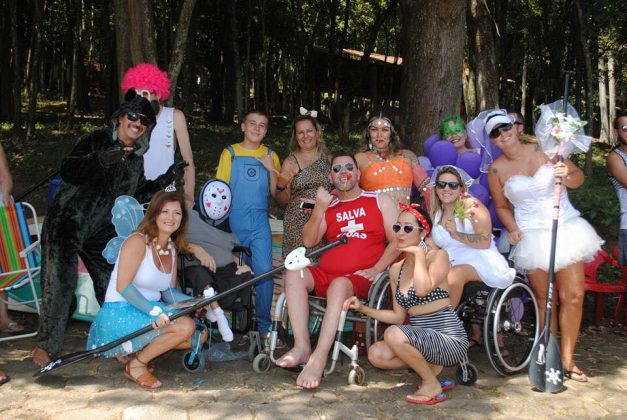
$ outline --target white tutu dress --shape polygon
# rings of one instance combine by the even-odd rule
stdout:
[[[553,164],[544,164],[533,176],[515,175],[508,179],[504,187],[504,194],[514,207],[514,214],[516,222],[523,234],[521,241],[515,246],[510,254],[510,258],[514,263],[516,269],[522,272],[530,272],[536,269],[548,271],[550,255],[553,206],[554,185]],[[579,212],[572,205],[569,200],[567,191],[564,187],[561,192],[557,237],[555,271],[558,271],[573,263],[582,261],[586,262],[591,261],[599,250],[604,241],[597,235],[593,227],[581,217]]]
[[[472,266],[477,272],[484,283],[491,287],[503,289],[512,284],[516,273],[514,269],[509,267],[507,260],[498,251],[493,240],[490,247],[485,249],[480,249],[472,248],[465,244],[451,237],[450,233],[442,226],[439,223],[443,214],[439,210],[435,217],[431,236],[437,246],[447,251],[452,266],[467,264]],[[460,232],[468,234],[474,234],[475,232],[469,219],[460,220],[455,216],[456,229]]]

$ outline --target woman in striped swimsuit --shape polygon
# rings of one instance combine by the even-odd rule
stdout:
[[[392,310],[377,310],[361,304],[356,297],[349,298],[344,305],[344,310],[352,309],[387,324],[396,324],[385,330],[384,339],[369,347],[368,360],[376,367],[383,369],[400,369],[411,368],[421,377],[422,383],[416,392],[405,397],[406,402],[417,404],[436,404],[448,398],[442,392],[455,386],[451,381],[439,382],[437,378],[443,367],[457,364],[465,358],[468,346],[468,340],[462,324],[451,306],[448,290],[447,277],[450,265],[446,251],[439,249],[433,245],[428,236],[432,228],[432,223],[427,212],[414,205],[407,206],[400,204],[401,212],[393,229],[396,233],[399,248],[403,253],[403,259],[391,266],[389,270],[391,291],[394,297]],[[402,325],[409,313],[410,325]]]

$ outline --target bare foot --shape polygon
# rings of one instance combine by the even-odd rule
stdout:
[[[324,369],[326,365],[326,357],[322,358],[316,357],[314,353],[309,359],[303,370],[297,378],[296,382],[297,386],[307,389],[312,389],[317,388],[320,384],[321,379]]]
[[[437,379],[433,382],[426,382],[424,381],[413,396],[415,400],[420,401],[427,401],[441,394],[442,392],[442,388],[440,383]]]
[[[126,364],[130,361],[131,357],[128,356],[130,355],[118,355],[120,356],[116,356],[116,360],[120,363],[125,365]]]
[[[49,364],[50,362],[50,356],[48,352],[43,349],[39,347],[36,347],[33,351],[32,355],[33,357],[33,362],[37,365],[41,367],[43,367]]]
[[[299,366],[308,362],[311,353],[310,350],[305,349],[301,349],[294,347],[287,353],[277,360],[276,365],[282,368],[293,368]]]

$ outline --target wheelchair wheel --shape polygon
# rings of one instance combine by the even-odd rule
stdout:
[[[388,273],[385,273],[372,287],[369,296],[368,306],[377,309],[388,309],[392,308],[392,301],[393,297],[390,290],[390,281]],[[374,343],[383,339],[383,334],[385,330],[389,325],[381,322],[372,318],[368,317],[366,321],[366,346],[367,350]]]
[[[182,365],[186,371],[193,374],[197,374],[203,372],[205,363],[204,357],[202,352],[193,354],[189,351],[185,352],[182,358]]]
[[[253,361],[253,370],[257,373],[267,372],[271,365],[271,361],[270,357],[266,352],[262,352],[255,357]]]
[[[478,377],[478,372],[476,368],[473,364],[467,363],[463,363],[465,364],[459,366],[456,371],[456,376],[457,382],[465,386],[472,386],[477,381]]]
[[[356,366],[349,372],[348,379],[348,384],[351,385],[357,385],[362,386],[365,382],[365,371],[360,366]]]
[[[531,351],[539,333],[539,314],[536,300],[530,287],[523,281],[519,279],[505,290],[494,290],[488,300],[488,309],[483,328],[484,342],[489,361],[495,370],[503,376],[514,374],[525,368],[529,362]]]

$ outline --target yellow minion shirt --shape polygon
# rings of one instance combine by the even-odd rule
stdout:
[[[231,154],[226,147],[222,152],[219,161],[218,167],[216,173],[216,178],[224,181],[228,183],[230,182],[231,172]],[[261,144],[259,148],[253,150],[242,147],[240,143],[230,145],[232,146],[235,156],[261,158],[268,154],[269,150],[267,146]],[[276,152],[272,151],[272,157],[275,167],[279,172],[281,168],[279,157]]]

